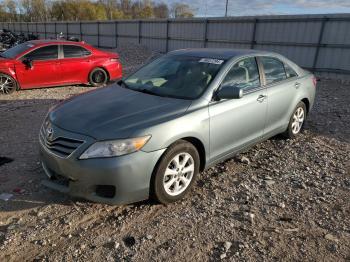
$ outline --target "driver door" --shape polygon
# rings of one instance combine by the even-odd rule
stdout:
[[[50,45],[48,46],[40,47],[23,56],[23,57],[18,60],[15,66],[16,70],[16,74],[19,82],[22,89],[42,87],[60,85],[60,65],[58,59],[58,45]],[[30,59],[32,62],[32,66],[25,65],[23,62],[24,59]]]
[[[256,59],[255,57],[249,57],[241,60],[233,65],[222,82],[221,86],[235,86],[243,89],[243,97],[238,99],[228,99],[217,101],[213,101],[209,104],[210,126],[210,147],[211,157],[214,161],[226,156],[258,141],[263,136],[265,123],[266,119],[267,109],[266,89],[261,84],[261,80]]]

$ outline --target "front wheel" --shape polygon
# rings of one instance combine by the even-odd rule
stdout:
[[[293,138],[300,133],[303,127],[306,117],[306,107],[304,103],[303,102],[299,102],[294,111],[290,119],[290,121],[287,130],[284,132],[284,136],[287,138]]]
[[[10,94],[14,92],[17,88],[17,84],[15,80],[10,76],[5,74],[1,74],[0,72],[0,93],[3,94]]]
[[[153,197],[160,202],[165,204],[174,202],[183,198],[187,194],[194,182],[199,170],[199,166],[200,162],[199,155],[195,147],[191,143],[181,140],[169,147],[161,159],[153,175],[151,183],[151,192]]]
[[[94,68],[96,69],[92,70],[89,76],[89,83],[93,86],[100,86],[105,85],[108,81],[108,75],[106,71],[104,69],[100,68]]]

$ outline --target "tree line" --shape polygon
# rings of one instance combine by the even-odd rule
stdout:
[[[170,6],[163,2],[155,2],[151,0],[0,0],[0,21],[9,22],[31,22],[54,21],[74,21],[97,20],[130,19],[163,18],[189,18],[194,16],[194,11],[189,5],[181,3],[175,3]]]

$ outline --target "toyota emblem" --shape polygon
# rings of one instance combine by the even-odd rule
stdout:
[[[46,134],[47,140],[51,141],[53,138],[53,129],[50,127],[49,126],[46,130]]]

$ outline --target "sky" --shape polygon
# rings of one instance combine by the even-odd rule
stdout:
[[[350,0],[228,0],[228,16],[262,15],[281,14],[316,14],[339,13],[350,13]],[[226,0],[162,0],[170,5],[175,2],[185,3],[191,6],[195,12],[196,16],[201,16],[215,17],[224,16],[225,10]]]

